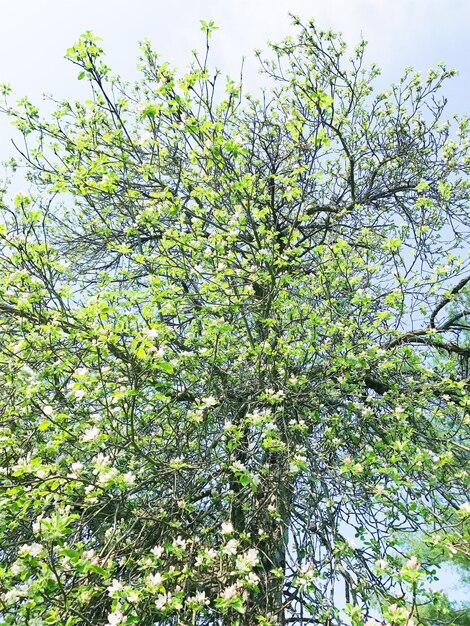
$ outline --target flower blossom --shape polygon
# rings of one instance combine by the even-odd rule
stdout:
[[[235,583],[233,585],[226,587],[222,593],[221,596],[224,600],[229,600],[234,598],[237,597],[238,593],[238,587]]]
[[[108,621],[107,626],[117,626],[117,625],[122,623],[125,619],[125,615],[118,609],[110,613],[109,613],[107,617]]]
[[[100,433],[99,429],[95,426],[92,427],[85,431],[81,437],[81,441],[84,442],[88,442],[95,441],[99,438]]]
[[[135,475],[130,472],[126,472],[122,477],[124,482],[127,486],[132,486],[135,484],[136,480],[136,479]]]
[[[26,544],[22,545],[19,551],[19,554],[23,556],[26,555],[30,555],[28,556],[36,557],[40,555],[44,548],[43,545],[35,542],[31,544]]]
[[[189,596],[186,601],[187,605],[194,608],[206,606],[209,604],[209,600],[206,596],[205,591],[199,591],[193,596]]]
[[[418,562],[417,558],[416,556],[412,556],[406,563],[406,566],[411,569],[419,569],[420,565]]]
[[[217,399],[212,396],[208,396],[210,397],[205,397],[201,399],[201,401],[205,408],[209,408],[218,404],[218,403]]]
[[[115,592],[118,592],[123,590],[123,586],[121,582],[116,579],[113,579],[111,585],[107,587],[108,596],[112,597]]]
[[[164,552],[164,548],[162,546],[158,545],[155,546],[155,547],[151,549],[151,553],[157,558],[161,558]]]
[[[259,563],[259,559],[258,552],[255,548],[251,548],[243,554],[238,557],[236,563],[236,568],[241,571],[248,571],[252,569]]]
[[[171,601],[171,593],[169,592],[167,593],[160,593],[155,601],[155,605],[157,609],[164,609],[166,605],[170,603]]]
[[[187,541],[183,539],[179,534],[178,537],[172,542],[172,546],[175,548],[178,548],[185,549],[187,544]]]
[[[233,533],[235,531],[231,522],[223,522],[221,525],[221,533],[225,535],[229,535]]]
[[[239,543],[237,539],[232,539],[222,548],[222,552],[227,555],[235,555],[237,552],[238,547]]]
[[[158,588],[163,582],[163,578],[161,574],[162,573],[157,572],[156,573],[150,574],[146,577],[146,583],[149,588],[154,589]]]

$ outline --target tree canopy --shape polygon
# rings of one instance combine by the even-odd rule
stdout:
[[[423,603],[418,609],[420,621],[426,626],[466,626],[470,620],[470,603],[463,593],[470,583],[470,560],[468,554],[459,551],[447,553],[431,543],[421,540],[419,534],[417,539],[413,540],[410,547],[418,557],[419,561],[429,566],[434,565],[440,568],[444,565],[448,568],[451,564],[453,577],[457,579],[453,586],[457,586],[461,592],[458,600],[449,598],[448,594],[443,590],[435,594],[434,602]]]
[[[377,68],[365,65],[363,42],[350,55],[340,37],[294,19],[295,34],[258,55],[267,86],[255,97],[211,67],[209,45],[181,75],[159,59],[147,41],[141,45],[140,80],[131,85],[111,73],[97,37],[88,32],[67,53],[87,94],[80,102],[53,101],[54,111],[46,117],[26,98],[12,106],[9,86],[3,86],[3,110],[23,137],[10,168],[24,177],[22,193],[3,192],[0,227],[0,624],[119,625],[372,625],[374,605],[393,626],[411,626],[419,621],[418,604],[437,601],[427,587],[434,570],[403,549],[402,534],[419,530],[446,555],[468,555],[468,362],[466,287],[470,281],[467,253],[470,161],[468,117],[446,120],[441,86],[455,73],[442,65],[423,76],[410,70],[386,91],[376,91]],[[202,23],[208,42],[215,25]]]

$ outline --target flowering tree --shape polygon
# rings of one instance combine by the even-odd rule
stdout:
[[[458,550],[453,550],[451,544],[444,542],[444,551],[440,545],[436,546],[432,540],[420,541],[418,533],[418,539],[414,538],[412,542],[412,550],[417,555],[420,562],[439,567],[444,563],[453,567],[453,573],[459,581],[452,587],[458,588],[460,592],[465,591],[470,581],[470,559],[468,554]],[[427,626],[443,626],[447,625],[458,626],[464,626],[470,622],[470,602],[464,598],[464,594],[459,594],[461,600],[451,600],[444,591],[434,594],[433,603],[423,603],[417,609],[421,623]],[[467,526],[467,542],[469,530]],[[467,525],[469,519],[467,516]]]
[[[255,99],[229,78],[221,90],[206,57],[198,57],[183,77],[159,60],[147,42],[142,45],[141,80],[132,86],[111,75],[96,37],[87,32],[67,54],[91,90],[83,102],[58,101],[47,120],[28,99],[10,107],[6,86],[4,109],[25,139],[11,168],[24,170],[28,191],[3,199],[0,229],[0,409],[1,413],[0,526],[0,624],[157,625],[371,624],[370,606],[378,601],[388,622],[399,626],[416,622],[417,603],[427,601],[426,570],[412,554],[403,554],[397,534],[423,527],[437,546],[464,554],[469,548],[460,529],[467,517],[468,349],[459,339],[470,313],[459,301],[470,278],[467,261],[459,256],[468,241],[469,166],[468,119],[444,120],[439,90],[451,73],[443,65],[423,78],[410,71],[387,92],[373,92],[377,69],[363,69],[363,43],[348,61],[340,38],[296,21],[297,35],[271,47],[272,59],[259,61],[272,86]],[[208,40],[214,24],[202,23]]]

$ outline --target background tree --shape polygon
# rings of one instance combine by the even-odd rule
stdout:
[[[271,46],[273,60],[259,60],[272,86],[255,99],[229,78],[221,90],[206,57],[196,56],[188,72],[180,77],[143,42],[140,81],[131,86],[110,74],[97,39],[87,32],[67,54],[90,87],[89,99],[79,103],[59,102],[48,120],[26,99],[3,108],[25,138],[16,167],[23,167],[29,190],[3,200],[0,267],[2,465],[0,509],[0,613],[5,624],[318,624],[363,623],[376,596],[389,623],[410,626],[426,593],[426,571],[412,555],[403,555],[394,533],[427,527],[433,540],[464,554],[469,549],[460,527],[468,515],[467,374],[449,365],[469,351],[459,340],[459,326],[469,313],[465,308],[449,317],[448,310],[470,279],[467,261],[457,255],[468,243],[468,119],[445,122],[439,89],[452,72],[442,66],[423,77],[410,71],[388,91],[373,95],[377,68],[363,69],[363,43],[348,61],[341,38],[296,21],[297,36]],[[448,539],[449,510],[458,521]],[[214,25],[202,23],[208,40]]]
[[[440,574],[439,569],[444,566],[452,571],[453,589],[459,589],[459,600],[449,598],[448,594],[443,590],[436,593],[430,602],[423,602],[419,609],[419,618],[422,623],[428,626],[458,626],[468,624],[470,617],[470,604],[461,593],[467,589],[470,582],[470,560],[468,555],[452,548],[452,544],[455,538],[450,535],[446,537],[445,541],[440,537],[438,542],[426,538],[426,534],[419,534],[405,542],[408,550],[412,550],[419,563],[426,564],[427,569],[436,568],[435,581],[439,580]],[[468,518],[464,532],[468,543]],[[454,517],[453,522],[459,527],[458,521]],[[449,543],[450,549],[446,549],[445,545]],[[450,577],[447,572],[446,578]]]
[[[468,544],[470,534],[469,517],[465,518],[465,523],[461,525],[457,516],[449,509],[448,514],[447,531],[445,535],[436,537],[423,532],[403,538],[406,549],[416,555],[419,563],[425,563],[428,569],[437,568],[436,581],[440,576],[439,568],[443,567],[452,569],[453,587],[458,589],[460,600],[451,600],[444,591],[437,593],[431,602],[423,604],[419,611],[420,620],[425,624],[431,626],[454,625],[464,625],[470,622],[470,603],[463,599],[463,593],[470,583],[470,560],[468,552],[455,549],[455,543],[459,544],[463,541]],[[468,290],[463,290],[449,311],[449,318],[455,326],[455,338],[463,349],[469,346],[469,327],[466,318],[461,313],[469,309],[469,297]],[[447,369],[448,373],[453,376],[456,371],[463,377],[468,377],[468,357],[464,354],[455,354],[453,359],[446,358],[442,360],[437,358],[436,363]],[[458,529],[462,536],[456,537],[452,531],[454,527]]]

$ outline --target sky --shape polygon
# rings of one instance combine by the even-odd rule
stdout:
[[[377,64],[383,70],[379,85],[384,88],[398,79],[405,67],[412,66],[425,72],[441,60],[458,70],[459,74],[446,88],[450,113],[463,113],[470,109],[468,100],[470,80],[470,41],[468,35],[470,20],[470,0],[176,0],[8,0],[2,0],[0,17],[0,84],[10,83],[16,100],[27,94],[36,104],[40,104],[42,93],[49,93],[60,99],[85,99],[87,95],[86,81],[77,81],[77,69],[64,59],[65,50],[76,42],[81,33],[90,30],[102,38],[108,61],[115,73],[129,79],[136,78],[138,42],[147,37],[164,60],[182,69],[189,64],[192,49],[204,47],[203,35],[200,31],[200,20],[213,20],[219,28],[212,41],[213,60],[223,74],[238,78],[242,57],[246,58],[244,72],[249,89],[259,80],[253,50],[264,47],[267,40],[277,41],[293,31],[288,13],[293,13],[306,21],[313,17],[319,27],[342,32],[346,41],[353,46],[363,38],[369,42],[366,60]],[[0,117],[0,162],[11,155],[13,150],[10,140],[13,132],[6,119]]]
[[[192,48],[202,48],[204,43],[199,20],[213,20],[219,28],[213,39],[213,59],[224,75],[239,76],[241,57],[246,56],[245,66],[248,83],[257,79],[253,49],[263,47],[268,39],[276,41],[293,32],[288,11],[306,20],[314,18],[318,26],[342,32],[346,41],[353,46],[363,38],[369,42],[366,59],[382,68],[381,82],[383,87],[398,79],[405,67],[412,66],[425,72],[441,60],[460,73],[447,87],[449,114],[470,112],[470,0],[172,0],[2,0],[0,17],[0,83],[10,83],[17,100],[26,94],[36,103],[40,103],[42,93],[51,93],[58,99],[85,99],[87,95],[86,81],[77,81],[78,70],[64,59],[65,52],[85,30],[91,30],[102,38],[108,61],[115,73],[130,79],[136,77],[138,41],[148,37],[162,58],[183,69],[189,63]],[[9,138],[14,132],[5,118],[0,117],[0,162],[14,153]]]
[[[45,91],[63,99],[85,97],[86,84],[76,81],[77,71],[64,57],[65,50],[74,43],[82,32],[89,30],[103,38],[103,44],[114,72],[130,78],[134,77],[137,57],[137,41],[148,37],[164,59],[182,68],[189,62],[191,49],[201,47],[203,43],[199,20],[214,20],[219,27],[213,42],[214,59],[224,75],[238,76],[242,56],[246,57],[245,65],[248,79],[256,78],[256,63],[252,53],[254,48],[263,48],[267,39],[278,40],[292,31],[288,11],[306,20],[313,17],[319,26],[343,32],[346,40],[355,45],[362,37],[369,41],[368,59],[383,68],[383,82],[387,84],[397,79],[403,68],[410,65],[425,71],[441,60],[458,69],[460,74],[447,89],[451,111],[464,112],[468,106],[470,75],[470,45],[469,40],[470,0],[176,0],[15,0],[2,0],[0,18],[0,83],[11,83],[18,98],[26,94],[37,101]],[[6,133],[4,120],[0,120],[1,135]]]

